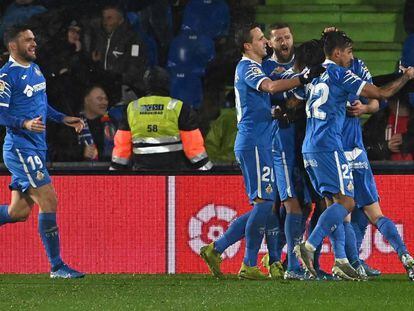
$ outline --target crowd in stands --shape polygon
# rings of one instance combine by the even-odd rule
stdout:
[[[74,0],[5,0],[0,3],[0,37],[9,25],[25,23],[29,25],[36,35],[37,47],[37,61],[47,81],[47,91],[50,104],[58,110],[71,115],[81,116],[87,125],[79,135],[60,125],[48,123],[49,160],[55,162],[78,161],[101,161],[110,162],[115,135],[129,103],[146,95],[145,78],[156,65],[168,70],[170,76],[169,95],[181,101],[199,116],[198,125],[204,138],[207,152],[215,164],[234,165],[235,161],[232,149],[236,130],[233,84],[234,70],[240,55],[232,40],[237,25],[254,20],[254,7],[261,1],[249,0],[240,1],[232,0],[98,0],[94,1]],[[398,103],[397,118],[407,116],[407,121],[400,122],[399,127],[406,123],[404,130],[411,133],[411,106],[414,99],[407,88],[400,100],[391,101],[387,108],[379,112],[365,126],[372,159],[413,159],[406,156],[393,156],[392,152],[401,152],[414,149],[403,149],[395,146],[408,146],[403,130],[394,128],[392,134],[399,134],[398,138],[385,138],[380,142],[368,138],[377,136],[369,132],[379,128],[370,126],[376,117],[385,125],[384,132],[388,130],[391,120],[395,115],[393,103]],[[407,0],[405,11],[404,25],[408,34],[401,61],[402,66],[414,66],[414,25],[411,17],[414,6]],[[9,60],[6,47],[0,42],[0,66]],[[378,152],[382,145],[388,150]]]

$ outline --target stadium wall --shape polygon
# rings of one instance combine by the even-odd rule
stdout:
[[[250,209],[244,191],[242,177],[238,175],[202,176],[119,176],[100,175],[80,176],[54,176],[53,180],[59,199],[59,213],[58,219],[61,236],[62,254],[65,261],[83,271],[90,273],[207,273],[207,269],[197,254],[199,248],[222,234],[233,219]],[[1,226],[0,231],[0,273],[43,273],[48,271],[48,265],[37,231],[37,207],[26,223]],[[394,220],[410,250],[414,252],[414,175],[377,175],[376,179],[384,213]],[[362,257],[371,265],[387,273],[403,273],[397,257],[388,244],[374,227],[370,226],[363,243]],[[244,242],[242,241],[229,248],[224,254],[223,271],[231,273],[237,272],[243,257]],[[6,189],[11,178],[7,176],[0,176],[0,202],[9,202],[10,194]],[[333,259],[329,242],[325,241],[322,266],[327,267],[331,264]],[[261,253],[266,252],[266,246],[262,245]]]

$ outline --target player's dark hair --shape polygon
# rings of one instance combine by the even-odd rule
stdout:
[[[312,39],[314,40],[307,41],[298,46],[295,50],[295,66],[301,70],[305,67],[309,68],[316,65],[323,63],[325,59],[325,56],[323,48],[323,43],[319,40]]]
[[[247,23],[249,24],[244,24],[242,25],[236,30],[235,35],[235,39],[236,45],[239,49],[241,53],[245,52],[244,48],[244,44],[247,43],[252,43],[252,39],[253,39],[250,32],[251,30],[257,27],[260,28],[260,25],[256,23]]]
[[[5,30],[3,38],[4,42],[4,44],[7,48],[10,42],[15,40],[20,34],[21,33],[31,29],[30,28],[28,25],[13,25],[11,26]]]
[[[282,22],[277,22],[279,23],[274,23],[269,26],[268,31],[269,36],[271,33],[271,31],[285,28],[289,28],[290,30],[290,25],[286,23]]]
[[[345,50],[344,49],[352,46],[353,42],[351,38],[347,36],[345,32],[341,31],[333,31],[325,34],[323,38],[324,44],[324,51],[327,56],[331,56],[333,52],[337,47],[341,50]]]

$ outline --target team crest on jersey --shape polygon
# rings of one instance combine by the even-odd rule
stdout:
[[[5,90],[5,82],[1,80],[0,81],[0,94],[2,94]]]
[[[352,182],[353,181],[350,181],[347,186],[347,190],[349,191],[353,191],[354,190],[354,186]]]
[[[36,67],[35,69],[34,69],[36,74],[39,76],[43,75],[42,74],[40,70]]]
[[[36,175],[36,179],[39,181],[43,180],[45,176],[43,172],[39,171],[37,171]]]
[[[269,194],[273,192],[273,188],[272,188],[271,184],[268,184],[268,185],[265,190],[267,194],[268,193]]]

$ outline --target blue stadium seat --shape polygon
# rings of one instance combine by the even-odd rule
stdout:
[[[414,66],[414,33],[411,33],[406,39],[403,46],[402,56],[401,60],[401,64],[405,67],[407,67]]]
[[[190,30],[183,30],[178,36],[174,38],[170,45],[168,57],[168,68],[178,67],[187,71],[197,70],[198,71],[204,71],[207,64],[215,57],[215,51],[214,42],[208,36],[197,34]]]
[[[230,22],[230,17],[229,8],[225,0],[191,0],[186,6],[184,12],[182,25],[182,29],[191,29],[197,33],[204,34],[214,39],[220,36],[224,36],[228,34]]]
[[[171,81],[170,89],[171,91],[171,95],[173,98],[180,99],[185,104],[191,106],[195,109],[199,109],[201,105],[203,97],[203,77],[201,72],[192,72],[181,70],[181,71],[176,68],[170,69]]]

